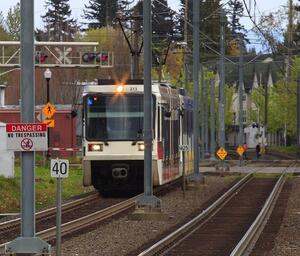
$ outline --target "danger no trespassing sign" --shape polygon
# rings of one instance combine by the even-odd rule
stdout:
[[[48,150],[47,139],[47,128],[46,124],[38,123],[10,123],[6,125],[7,143],[7,149],[15,151],[44,151]]]

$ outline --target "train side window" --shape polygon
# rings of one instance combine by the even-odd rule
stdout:
[[[172,131],[173,129],[173,152],[176,156],[179,149],[179,136],[180,138],[179,133],[179,119],[175,119],[173,122],[174,125]]]
[[[161,141],[161,108],[162,107],[158,106],[157,111],[157,137],[158,141]]]
[[[162,107],[162,113],[161,111],[162,117],[162,134],[163,138],[162,138],[164,142],[164,153],[165,159],[169,159],[170,153],[170,119],[165,117],[165,109],[166,108]]]

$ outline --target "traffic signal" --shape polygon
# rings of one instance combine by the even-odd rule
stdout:
[[[84,53],[82,56],[82,61],[86,63],[91,62],[93,62],[95,59],[97,54],[92,52],[88,52],[90,53]]]
[[[45,53],[44,51],[37,51],[35,57],[36,64],[37,63],[41,63],[45,62],[48,57]]]
[[[106,51],[102,51],[101,54],[101,62],[103,63],[107,63],[108,61],[108,52]]]
[[[107,51],[103,51],[98,53],[92,52],[84,53],[82,56],[82,61],[86,63],[97,61],[95,62],[99,63],[104,64],[108,62],[108,53]]]

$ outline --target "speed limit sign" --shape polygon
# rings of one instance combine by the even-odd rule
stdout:
[[[51,159],[51,177],[60,178],[67,178],[69,173],[69,161],[65,159]]]

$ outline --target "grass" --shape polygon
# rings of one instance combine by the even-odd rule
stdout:
[[[15,212],[20,212],[20,167],[16,165],[15,172],[15,178],[5,178],[2,176],[0,176],[0,213]],[[56,178],[51,178],[49,168],[37,167],[36,166],[35,173],[36,204],[36,210],[55,204],[56,200],[56,189],[57,187]],[[64,200],[71,197],[82,193],[87,190],[82,186],[82,170],[77,168],[70,168],[69,173],[69,177],[62,180],[62,196]]]

